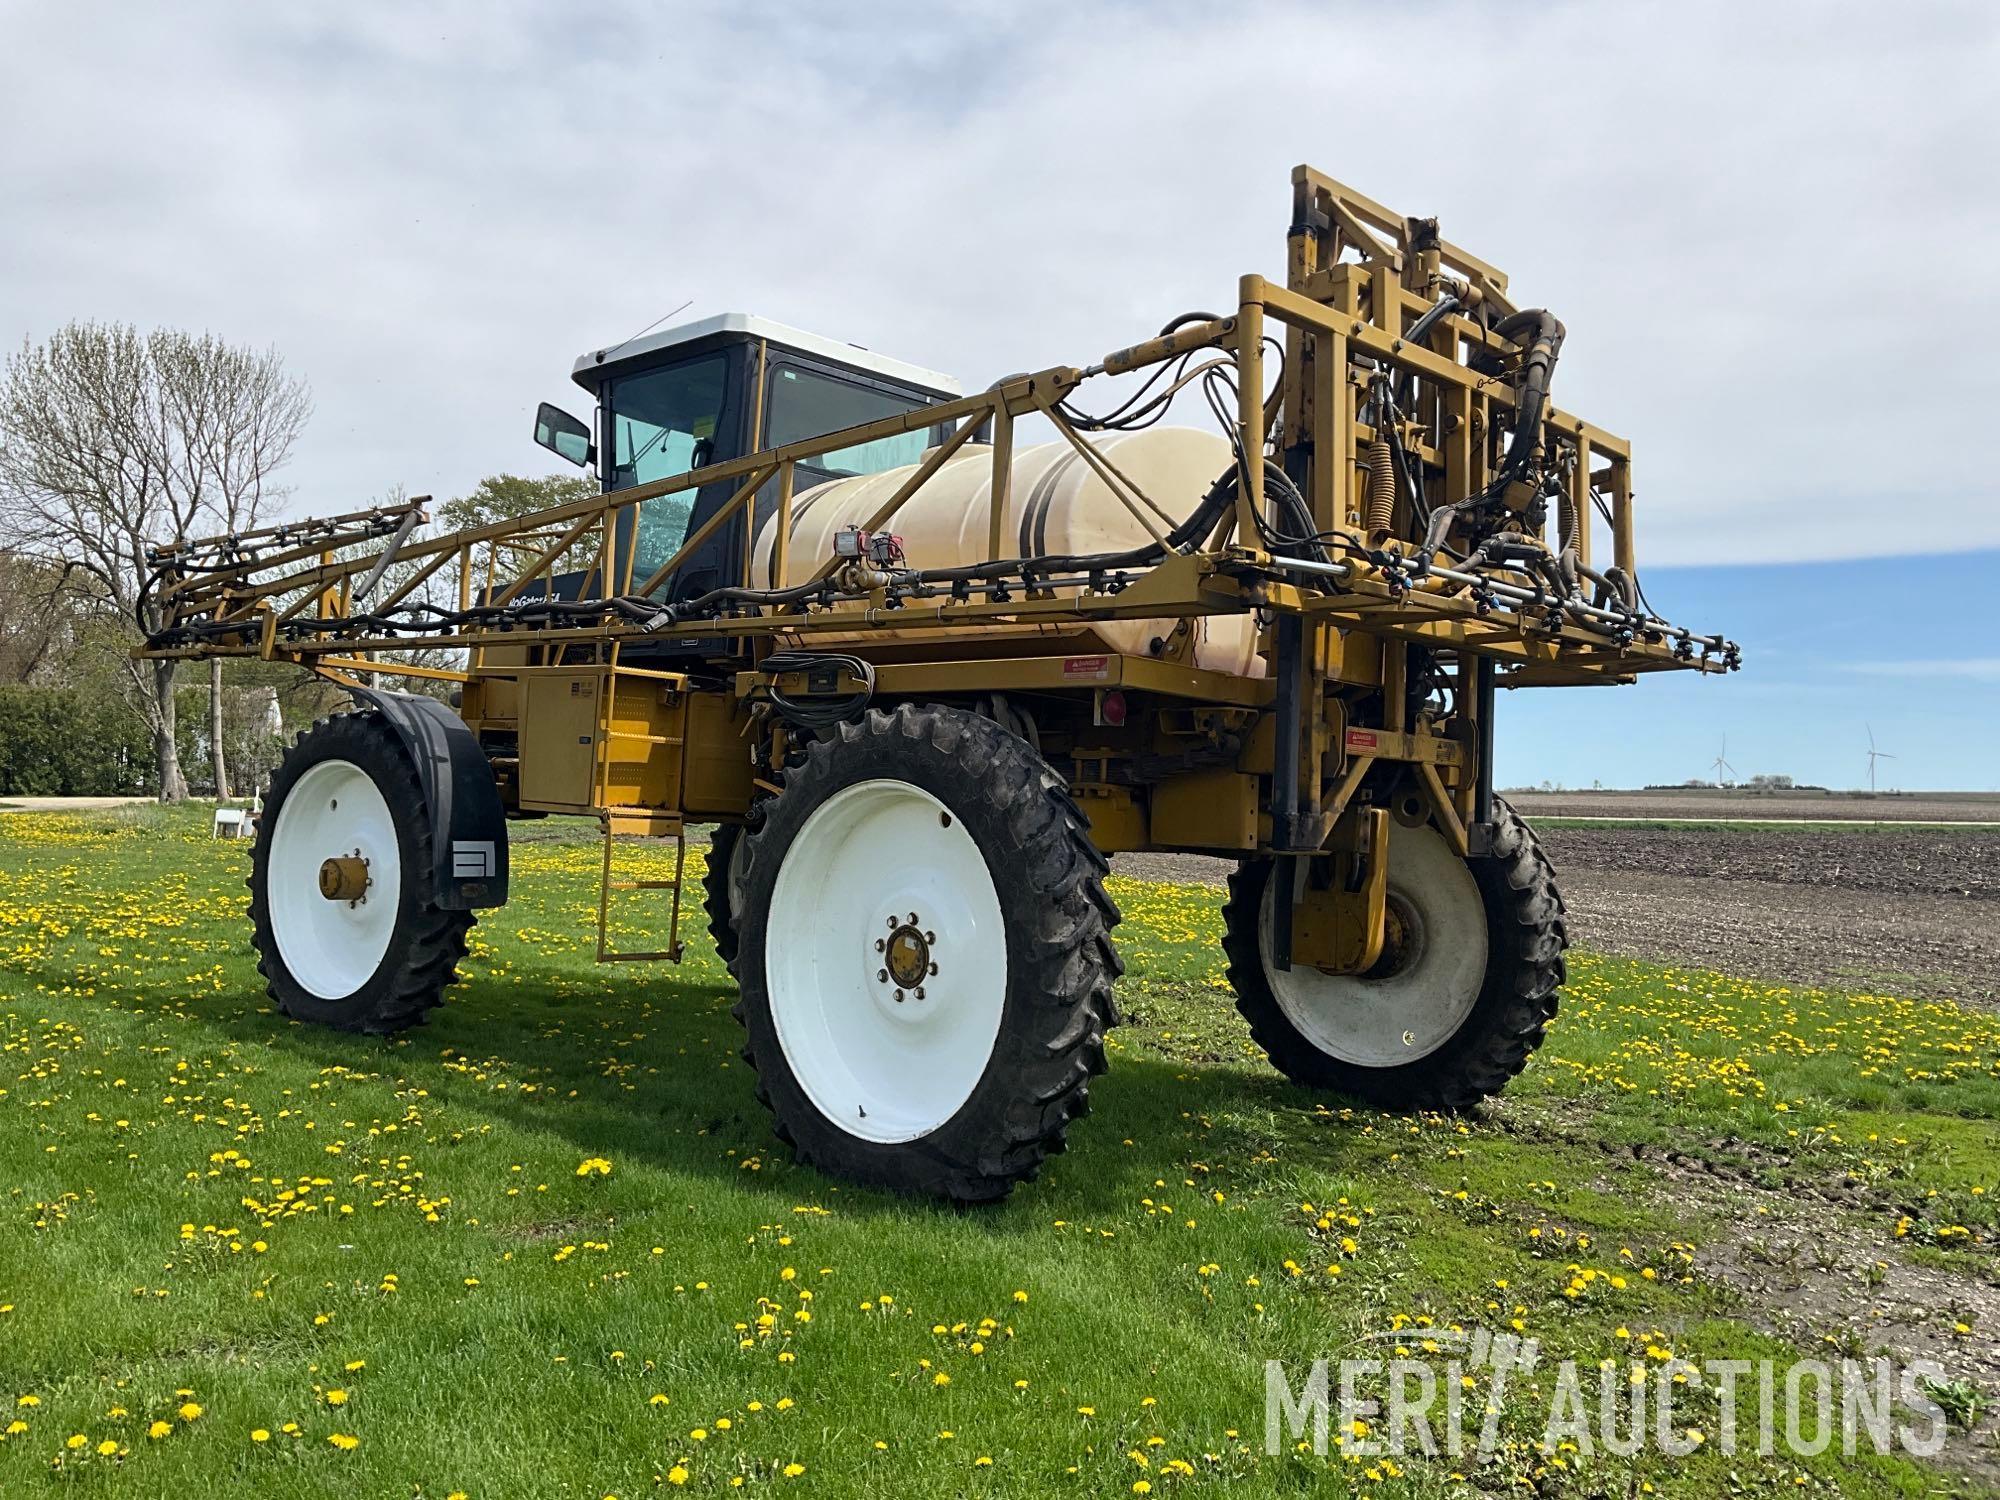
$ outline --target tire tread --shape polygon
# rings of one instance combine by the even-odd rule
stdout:
[[[1008,1015],[1023,1022],[1011,1045],[1005,1021],[992,1066],[1010,1070],[1001,1091],[991,1070],[958,1116],[925,1139],[885,1151],[861,1152],[796,1089],[773,1092],[769,1067],[783,1058],[761,1058],[749,991],[761,989],[761,974],[751,974],[752,944],[739,944],[728,960],[743,992],[733,1010],[747,1030],[742,1055],[757,1078],[757,1097],[774,1115],[774,1130],[803,1163],[889,1187],[969,1203],[997,1200],[1037,1173],[1046,1158],[1065,1149],[1068,1124],[1088,1112],[1088,1080],[1105,1070],[1105,1033],[1116,1022],[1111,986],[1122,969],[1109,935],[1121,916],[1101,882],[1108,865],[1089,837],[1089,825],[1060,782],[1028,743],[988,718],[947,706],[903,704],[891,709],[875,709],[808,744],[801,761],[784,769],[772,816],[746,835],[744,884],[754,885],[782,839],[787,802],[808,812],[839,787],[848,757],[862,753],[949,763],[973,788],[1004,833],[1002,849],[987,851],[1011,876],[995,880],[1010,931],[1010,959],[1024,966],[1009,981]],[[965,1160],[926,1145],[966,1122],[978,1144]]]

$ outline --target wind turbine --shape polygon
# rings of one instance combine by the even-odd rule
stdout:
[[[1891,759],[1896,758],[1893,754],[1876,750],[1872,734],[1872,725],[1866,725],[1869,747],[1867,754],[1871,796],[1876,793],[1876,762],[1880,759]]]
[[[1720,752],[1711,766],[1711,770],[1715,773],[1716,785],[1720,787],[1733,784],[1734,768],[1726,761],[1726,734],[1722,739]],[[1732,781],[1725,781],[1723,772],[1727,772]]]

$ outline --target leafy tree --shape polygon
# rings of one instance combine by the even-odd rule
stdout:
[[[599,492],[596,482],[582,475],[568,474],[524,476],[502,473],[483,478],[469,494],[447,501],[439,511],[440,530],[446,532],[480,526],[592,497]]]
[[[551,508],[595,497],[600,492],[596,481],[575,473],[525,476],[502,473],[483,478],[469,493],[446,502],[436,513],[435,535],[520,518]],[[494,582],[504,583],[561,534],[561,525],[527,531],[502,543],[489,559],[483,547],[474,550],[471,590],[475,597],[487,581],[489,565]],[[585,567],[596,553],[598,542],[594,533],[587,533],[555,560],[553,571]]]

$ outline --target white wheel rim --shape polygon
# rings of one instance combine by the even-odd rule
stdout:
[[[745,853],[748,840],[746,831],[739,829],[736,837],[732,840],[725,873],[725,890],[728,906],[728,914],[732,923],[739,917],[743,909],[744,893]]]
[[[771,1013],[785,1061],[814,1106],[843,1132],[879,1144],[905,1142],[931,1134],[958,1113],[985,1075],[999,1033],[1007,987],[1006,938],[998,894],[980,847],[945,803],[909,783],[888,779],[859,782],[832,795],[808,817],[784,856],[767,913],[764,966]]]
[[[362,768],[346,760],[326,760],[311,767],[292,787],[277,810],[266,866],[266,900],[276,944],[288,972],[305,990],[322,999],[339,1000],[359,990],[377,972],[393,937],[400,905],[400,848],[390,808],[373,779]],[[359,901],[329,900],[320,893],[320,871],[325,860],[357,856],[367,862],[368,886]]]
[[[1393,1067],[1425,1057],[1450,1040],[1472,1011],[1484,982],[1489,942],[1483,900],[1471,871],[1436,830],[1394,828],[1390,837],[1388,892],[1412,917],[1413,941],[1402,965],[1381,978],[1326,974],[1297,962],[1288,972],[1273,968],[1273,921],[1281,880],[1276,872],[1267,882],[1259,916],[1259,951],[1270,987],[1282,1013],[1309,1042],[1334,1059],[1362,1067]]]

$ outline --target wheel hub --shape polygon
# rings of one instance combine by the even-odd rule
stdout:
[[[357,850],[353,855],[331,857],[323,861],[318,872],[318,884],[320,895],[328,901],[355,903],[365,900],[370,881],[369,863]]]
[[[1421,953],[1424,935],[1421,916],[1405,897],[1392,890],[1385,898],[1383,949],[1375,964],[1363,973],[1362,977],[1371,980],[1387,979],[1411,967]]]
[[[934,956],[938,933],[923,926],[923,917],[913,910],[904,917],[892,913],[886,918],[887,936],[873,941],[874,967],[878,1002],[904,1020],[912,1018],[907,1002],[927,1000],[927,981],[938,974],[939,968]]]
[[[926,934],[911,922],[903,922],[895,926],[886,942],[885,962],[892,981],[903,989],[914,989],[934,972],[931,957],[931,941],[935,934]]]

